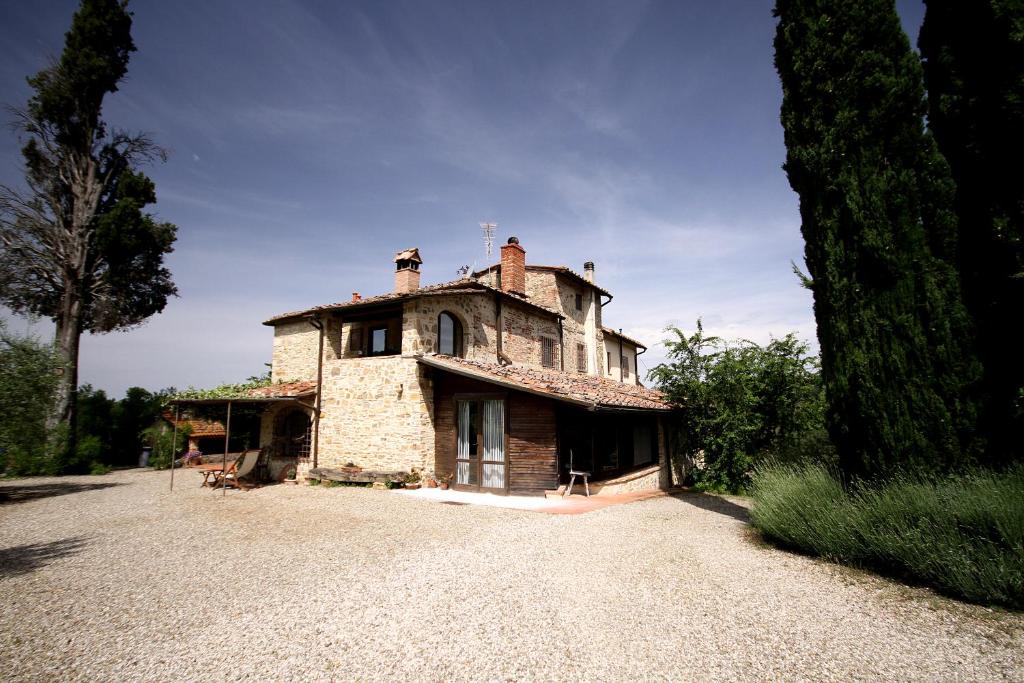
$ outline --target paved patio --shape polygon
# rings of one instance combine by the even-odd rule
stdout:
[[[1024,676],[1024,615],[995,612],[761,545],[749,538],[745,508],[722,498],[692,494],[663,496],[569,516],[480,505],[447,505],[394,491],[274,485],[244,493],[200,490],[198,473],[180,475],[173,493],[167,489],[167,474],[136,470],[102,476],[0,481],[0,681],[396,680],[711,681],[733,680],[896,681],[1021,680]]]
[[[522,496],[462,491],[450,489],[430,488],[423,487],[415,490],[396,489],[395,493],[418,499],[450,505],[476,505],[530,511],[551,514],[574,515],[669,495],[662,491],[644,491],[614,495],[588,496],[577,493],[562,497]]]

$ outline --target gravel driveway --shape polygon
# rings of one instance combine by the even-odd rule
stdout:
[[[986,610],[760,545],[747,537],[744,508],[719,498],[691,495],[660,498],[569,517],[487,507],[446,505],[368,489],[275,486],[226,496],[198,488],[198,474],[183,472],[172,495],[167,489],[167,473],[133,470],[103,476],[0,481],[0,680],[166,681],[249,680],[703,680],[1021,680],[1024,676],[1024,616]]]

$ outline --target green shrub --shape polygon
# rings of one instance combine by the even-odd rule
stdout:
[[[176,438],[173,431],[163,420],[157,422],[142,432],[143,443],[152,448],[149,460],[150,467],[157,469],[170,469],[173,455],[174,459],[187,450],[189,436],[191,432],[191,425],[185,425],[178,429]]]
[[[947,594],[980,603],[1024,608],[1024,464],[1002,473],[981,472],[944,478],[902,475],[880,485],[844,489],[832,471],[820,465],[771,465],[757,469],[753,477],[752,523],[766,539],[780,545],[843,563],[930,585]]]
[[[89,475],[103,475],[108,473],[112,471],[111,467],[102,463],[93,461],[90,466],[89,471]]]
[[[790,462],[807,459],[826,463],[835,457],[824,424],[824,398],[816,357],[809,355],[808,347],[791,334],[762,346],[746,340],[731,342],[704,334],[702,323],[698,319],[695,333],[689,336],[677,328],[668,328],[673,337],[665,341],[668,362],[654,367],[649,376],[679,409],[671,429],[675,468],[700,490],[719,492],[743,492],[749,487],[752,468],[769,458]]]

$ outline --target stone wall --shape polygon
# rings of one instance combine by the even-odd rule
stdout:
[[[437,353],[438,327],[438,317],[441,312],[449,312],[462,324],[464,339],[464,351],[466,359],[497,363],[496,348],[497,338],[494,296],[488,293],[480,295],[452,295],[428,297],[413,300],[405,304],[403,318],[402,353],[406,355]]]
[[[418,364],[415,358],[398,355],[355,359],[331,359],[325,362],[322,395],[322,411],[320,421],[319,465],[323,467],[339,467],[351,462],[366,469],[390,471],[432,470],[434,465],[433,396],[432,384],[427,371]]]
[[[503,303],[502,315],[504,330],[502,341],[502,352],[516,364],[543,368],[542,359],[541,338],[551,339],[555,345],[554,368],[558,370],[560,361],[558,324],[556,320],[533,312],[529,309],[507,300]]]
[[[599,295],[593,288],[579,284],[575,281],[551,271],[527,269],[527,293],[531,300],[563,314],[563,340],[566,371],[577,372],[577,344],[584,344],[587,374],[603,376],[605,362],[600,351],[603,347],[600,342],[600,314]],[[582,294],[582,311],[576,308],[576,294]]]
[[[282,382],[301,380],[315,380],[317,372],[317,351],[320,333],[307,322],[302,321],[279,324],[274,327],[274,333],[272,357],[272,382]]]

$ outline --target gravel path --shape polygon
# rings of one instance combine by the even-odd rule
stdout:
[[[995,612],[759,545],[747,537],[743,508],[723,499],[693,495],[661,498],[570,517],[507,509],[448,505],[367,489],[275,486],[226,496],[198,488],[198,474],[185,472],[173,494],[167,492],[167,474],[136,470],[95,477],[0,481],[0,680],[158,681],[261,680],[707,680],[1021,680],[1024,676],[1024,615]]]

